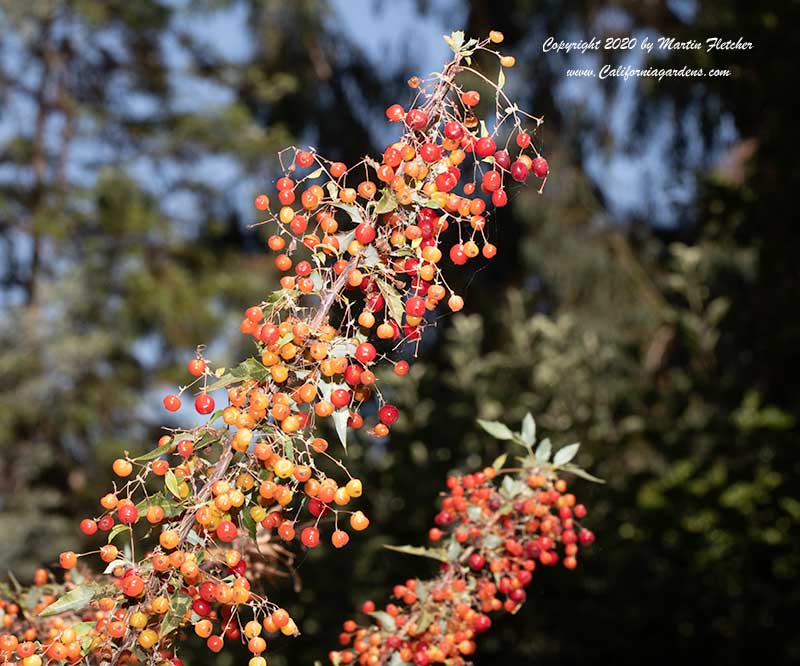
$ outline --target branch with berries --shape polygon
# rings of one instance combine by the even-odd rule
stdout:
[[[153,450],[141,456],[126,455],[113,462],[114,488],[100,499],[101,514],[80,521],[82,534],[105,541],[90,553],[63,552],[58,560],[67,574],[62,584],[45,571],[29,593],[9,588],[0,610],[7,632],[0,637],[0,654],[5,662],[34,666],[47,662],[126,663],[179,664],[176,647],[188,632],[201,637],[213,653],[222,650],[225,641],[245,641],[253,656],[249,666],[264,666],[265,633],[299,634],[289,614],[268,597],[261,572],[276,552],[297,541],[305,548],[317,548],[323,538],[339,549],[370,524],[366,514],[350,506],[363,494],[363,482],[349,473],[343,459],[354,430],[383,439],[401,414],[383,398],[377,370],[386,365],[401,377],[409,372],[409,362],[395,359],[400,346],[411,345],[416,356],[420,339],[441,310],[459,311],[465,302],[446,282],[445,265],[494,258],[498,250],[487,238],[489,208],[506,206],[510,191],[533,176],[544,185],[550,168],[536,146],[542,119],[523,112],[504,92],[505,70],[515,62],[494,49],[503,37],[495,31],[480,41],[456,32],[445,38],[454,54],[439,74],[408,80],[414,96],[407,108],[395,103],[385,111],[399,134],[378,159],[366,157],[351,166],[324,158],[312,149],[287,148],[278,155],[285,174],[277,180],[277,206],[263,193],[254,202],[263,217],[256,225],[271,228],[267,244],[282,275],[279,289],[246,310],[239,329],[252,340],[256,352],[233,368],[216,367],[200,347],[188,365],[189,383],[163,398],[164,409],[177,414],[191,394],[195,411],[208,419],[201,427],[168,429]],[[480,529],[515,532],[516,509]],[[472,66],[476,55],[495,57],[498,67],[491,79]],[[469,585],[459,561],[449,561],[447,585]],[[105,567],[102,575],[91,575],[79,563],[97,554]],[[474,81],[494,92],[490,104],[464,82]],[[377,413],[377,421],[364,428],[363,406]],[[495,501],[488,474],[478,485]],[[555,481],[546,476],[531,491],[541,492]],[[488,551],[487,540],[470,544],[474,552]],[[214,394],[225,391],[225,405],[218,409]]]
[[[578,444],[567,445],[551,455],[552,447],[547,438],[537,444],[535,424],[530,413],[524,420],[521,432],[515,433],[499,422],[480,422],[492,436],[521,444],[526,452],[513,467],[506,467],[507,453],[477,473],[449,477],[440,510],[429,533],[430,547],[390,546],[391,550],[440,561],[440,574],[428,580],[410,579],[393,587],[393,600],[379,611],[371,600],[364,603],[361,609],[372,621],[361,626],[354,620],[347,620],[339,637],[341,648],[328,654],[332,666],[347,664],[394,665],[401,664],[462,666],[476,650],[476,638],[492,626],[491,614],[498,612],[516,613],[527,598],[526,590],[538,567],[553,567],[560,561],[569,570],[576,569],[579,547],[592,544],[595,535],[579,523],[588,512],[568,490],[562,472],[569,472],[597,482],[601,481],[570,462],[578,452]]]

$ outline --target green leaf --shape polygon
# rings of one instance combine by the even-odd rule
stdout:
[[[497,86],[498,90],[503,88],[503,87],[505,83],[505,75],[502,67],[501,67],[499,72]]]
[[[552,446],[549,438],[545,438],[539,445],[536,449],[534,456],[538,462],[547,462],[549,459],[551,454]]]
[[[442,562],[448,562],[447,554],[445,550],[441,548],[436,549],[407,545],[401,546],[387,545],[383,545],[386,549],[410,555],[430,558]]]
[[[256,540],[256,535],[257,525],[255,521],[250,514],[249,507],[243,507],[240,514],[242,523],[251,539]]]
[[[160,506],[164,511],[164,518],[172,518],[182,513],[183,507],[169,498],[159,491],[139,502],[136,507],[140,514],[145,514],[150,506]]]
[[[314,171],[306,176],[306,179],[313,180],[320,177],[324,171],[322,167],[320,167]]]
[[[279,338],[276,344],[280,347],[292,341],[294,337],[294,332],[290,329],[290,330],[286,332],[283,336]]]
[[[571,461],[577,453],[580,447],[580,443],[574,443],[559,449],[555,454],[553,458],[553,464],[557,466],[565,464]]]
[[[452,563],[456,562],[458,558],[463,551],[462,546],[456,541],[453,539],[447,549],[447,560]]]
[[[115,568],[119,566],[124,566],[128,564],[128,561],[124,559],[116,559],[109,563],[108,563],[106,567],[103,572],[104,574],[108,574],[112,573]]]
[[[345,451],[347,450],[347,422],[349,418],[349,410],[345,409],[340,409],[333,412],[332,417],[337,434],[342,445]]]
[[[177,594],[170,598],[170,608],[163,620],[160,629],[160,637],[164,637],[182,625],[184,617],[190,606],[192,599],[187,595],[181,594]]]
[[[376,249],[373,245],[368,245],[362,254],[362,264],[367,267],[371,267],[375,266],[380,263],[380,258]]]
[[[501,440],[508,440],[513,438],[513,432],[503,423],[496,421],[490,421],[478,419],[478,424],[488,433],[495,438]]]
[[[110,543],[120,534],[131,529],[129,525],[121,524],[117,524],[111,529],[109,533],[107,542]]]
[[[503,480],[499,491],[500,495],[507,499],[512,499],[521,493],[524,488],[524,483],[514,479],[510,476],[505,476]]]
[[[493,461],[492,466],[494,469],[498,470],[502,468],[506,462],[507,458],[507,452],[499,456]]]
[[[172,470],[168,470],[165,476],[165,486],[176,498],[180,499],[179,484],[177,478]]]
[[[344,210],[355,224],[359,224],[365,221],[362,214],[361,210],[357,206],[350,204],[345,204],[336,202],[332,202],[331,205],[340,209]]]
[[[269,374],[269,369],[261,363],[256,358],[248,358],[236,367],[223,374],[217,381],[207,386],[205,391],[208,392],[224,388],[233,383],[247,379],[254,379],[260,382],[265,380]]]
[[[398,325],[402,325],[402,319],[405,311],[403,305],[401,297],[398,291],[390,284],[386,280],[378,279],[377,283],[379,290],[385,301],[390,315]]]
[[[528,445],[531,446],[536,442],[536,429],[535,420],[529,411],[525,416],[522,422],[521,433],[522,440]]]
[[[339,189],[337,185],[332,181],[328,181],[325,186],[328,192],[331,199],[336,199],[338,196]]]
[[[77,638],[81,638],[87,634],[96,626],[96,622],[90,622],[87,621],[73,624],[72,623],[71,627],[75,633]]]
[[[154,460],[168,453],[174,444],[174,439],[170,437],[170,440],[163,445],[156,448],[142,455],[132,459],[134,461],[144,462]]]
[[[493,533],[489,533],[483,537],[483,545],[485,548],[490,550],[498,547],[503,543],[502,538],[498,535]]]
[[[381,198],[375,203],[374,214],[384,214],[396,209],[398,204],[397,200],[393,193],[388,188],[384,188]]]
[[[355,353],[356,345],[344,338],[335,338],[332,342],[329,352],[329,356],[332,357],[353,356]]]
[[[417,622],[417,635],[424,633],[431,624],[433,620],[433,614],[426,609],[421,613]]]
[[[481,138],[489,136],[489,134],[488,129],[484,120],[480,120],[480,136]]]
[[[391,633],[395,631],[396,625],[394,617],[383,611],[374,611],[367,614],[380,622],[381,627],[386,631]]]
[[[604,484],[606,481],[591,474],[582,468],[572,463],[567,463],[562,466],[562,470],[573,474],[586,480],[596,483]]]
[[[62,596],[39,613],[40,617],[47,617],[67,612],[79,610],[84,608],[92,601],[103,596],[109,592],[109,587],[107,586],[92,583],[80,586]]]
[[[21,594],[23,590],[22,586],[12,571],[8,571],[8,577],[11,582],[17,595]]]
[[[28,591],[25,596],[24,604],[28,611],[32,611],[39,603],[43,595],[43,591],[40,587],[32,586]]]
[[[460,54],[461,49],[464,44],[464,38],[465,36],[463,31],[453,31],[449,36],[445,35],[443,37],[446,42],[457,55]]]

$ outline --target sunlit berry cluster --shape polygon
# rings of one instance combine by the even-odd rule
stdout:
[[[409,80],[414,96],[407,108],[395,103],[385,113],[400,132],[377,160],[368,157],[353,165],[328,160],[312,149],[287,148],[279,154],[284,173],[276,181],[275,207],[265,193],[254,200],[280,272],[280,289],[246,310],[239,329],[252,340],[257,352],[233,368],[216,367],[200,347],[188,364],[189,383],[163,398],[164,408],[178,416],[187,394],[206,423],[193,428],[169,428],[153,450],[139,457],[122,456],[113,463],[114,485],[101,499],[98,514],[81,520],[80,531],[100,543],[92,553],[61,552],[59,563],[68,576],[61,584],[47,574],[34,605],[20,613],[22,593],[10,589],[0,611],[8,632],[0,637],[3,661],[30,666],[59,661],[180,662],[174,652],[180,637],[193,632],[215,653],[228,641],[244,641],[252,653],[251,666],[264,666],[265,632],[299,633],[289,614],[267,598],[256,566],[284,545],[296,541],[308,549],[328,540],[337,549],[370,524],[363,512],[350,506],[364,491],[328,442],[334,437],[345,452],[350,431],[362,429],[372,437],[386,437],[401,413],[383,398],[378,382],[379,366],[390,366],[399,377],[409,373],[409,362],[397,353],[408,342],[407,359],[440,310],[460,311],[464,300],[445,282],[444,267],[493,258],[498,250],[487,240],[489,208],[505,206],[512,191],[532,176],[544,184],[549,168],[534,142],[541,119],[525,114],[504,94],[505,69],[515,63],[491,48],[503,38],[494,31],[487,40],[465,39],[461,32],[446,38],[455,56],[436,77]],[[499,66],[492,81],[472,66],[472,57],[496,57]],[[105,574],[93,576],[80,564],[98,554]],[[487,101],[472,86],[493,92]]]
[[[557,477],[556,468],[547,464],[537,465],[533,459],[532,466],[506,470],[489,467],[480,472],[447,479],[447,492],[429,534],[433,548],[400,547],[399,551],[430,557],[442,562],[440,575],[427,580],[411,579],[393,588],[393,600],[379,611],[371,600],[363,605],[362,612],[372,617],[371,623],[360,624],[353,620],[345,621],[340,638],[341,648],[328,654],[332,665],[355,664],[374,666],[385,664],[447,664],[453,666],[468,663],[480,634],[491,628],[493,612],[516,613],[527,598],[526,589],[540,567],[551,567],[560,562],[568,569],[576,568],[578,549],[595,541],[593,533],[578,523],[588,512],[567,489],[566,481]]]

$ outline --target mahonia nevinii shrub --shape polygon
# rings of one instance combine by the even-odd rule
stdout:
[[[521,432],[515,433],[502,423],[478,421],[484,429],[498,439],[514,441],[525,448],[525,454],[516,458],[516,465],[506,467],[507,454],[503,454],[490,466],[476,473],[449,477],[441,508],[428,535],[432,547],[388,546],[393,550],[441,561],[440,575],[427,580],[411,579],[392,588],[394,600],[378,611],[373,601],[364,602],[361,611],[372,618],[370,624],[360,625],[354,620],[346,620],[339,638],[342,648],[329,653],[331,665],[353,664],[398,666],[409,663],[421,666],[431,664],[464,665],[476,649],[476,638],[491,627],[490,613],[497,611],[516,613],[526,599],[526,590],[538,566],[554,567],[560,560],[567,569],[576,569],[578,549],[594,542],[594,534],[579,524],[588,512],[567,489],[567,481],[558,475],[564,470],[596,482],[600,481],[571,462],[578,451],[579,444],[568,445],[553,453],[548,438],[536,445],[536,425],[530,413],[523,420]]]
[[[544,185],[549,167],[532,140],[542,120],[520,110],[504,93],[505,69],[515,63],[491,48],[503,37],[494,31],[487,40],[465,39],[462,32],[446,37],[455,55],[442,71],[427,79],[411,78],[414,97],[408,109],[394,103],[385,113],[401,132],[378,161],[368,157],[353,166],[328,160],[313,151],[290,147],[278,154],[285,173],[277,182],[277,213],[266,194],[256,197],[255,205],[272,231],[267,244],[277,255],[281,289],[246,310],[240,331],[253,339],[257,353],[233,368],[214,367],[201,348],[187,366],[193,381],[163,399],[165,409],[177,413],[188,395],[207,423],[188,429],[168,429],[152,452],[114,461],[114,488],[100,499],[102,514],[80,521],[80,531],[105,543],[90,553],[63,552],[59,558],[64,577],[40,569],[28,591],[14,581],[0,589],[0,657],[5,664],[109,663],[181,664],[175,649],[192,632],[218,653],[226,642],[244,641],[252,654],[250,666],[265,666],[266,634],[298,635],[296,622],[265,593],[265,562],[291,564],[290,542],[315,549],[323,539],[340,549],[370,522],[354,505],[364,489],[324,438],[326,420],[345,453],[349,430],[363,428],[362,405],[376,405],[378,421],[364,428],[369,436],[386,437],[400,413],[383,399],[375,372],[383,364],[401,376],[409,372],[408,362],[390,358],[401,345],[416,345],[438,309],[461,310],[464,301],[446,283],[441,264],[463,265],[479,255],[491,260],[497,249],[485,239],[487,204],[502,208],[509,201],[506,188],[535,177]],[[354,647],[332,656],[334,661],[376,664],[409,656],[419,664],[471,653],[473,635],[487,626],[486,613],[502,607],[512,611],[522,602],[533,565],[556,562],[556,545],[564,545],[564,565],[574,566],[578,542],[585,539],[573,522],[582,513],[544,458],[528,455],[516,469],[494,469],[452,480],[432,538],[451,544],[433,551],[443,558],[443,576],[426,584],[409,582],[401,590],[406,609],[374,614],[381,625],[368,630],[345,625]],[[494,91],[493,131],[476,115],[482,96],[458,83],[466,76],[478,77]],[[472,68],[472,57],[479,52],[495,55],[501,68],[494,81]],[[105,569],[93,575],[82,561],[98,555]],[[226,404],[218,409],[213,392],[226,390]],[[425,598],[441,605],[430,609]]]

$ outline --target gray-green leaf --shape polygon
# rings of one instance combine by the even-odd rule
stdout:
[[[513,438],[513,432],[503,423],[496,421],[490,421],[478,419],[478,424],[488,433],[497,439],[504,440],[508,440]]]
[[[560,449],[554,454],[553,463],[556,465],[562,465],[571,461],[577,453],[580,447],[580,443],[574,443]]]
[[[529,413],[527,413],[522,421],[521,436],[524,442],[530,446],[536,443],[536,427],[534,417]]]

